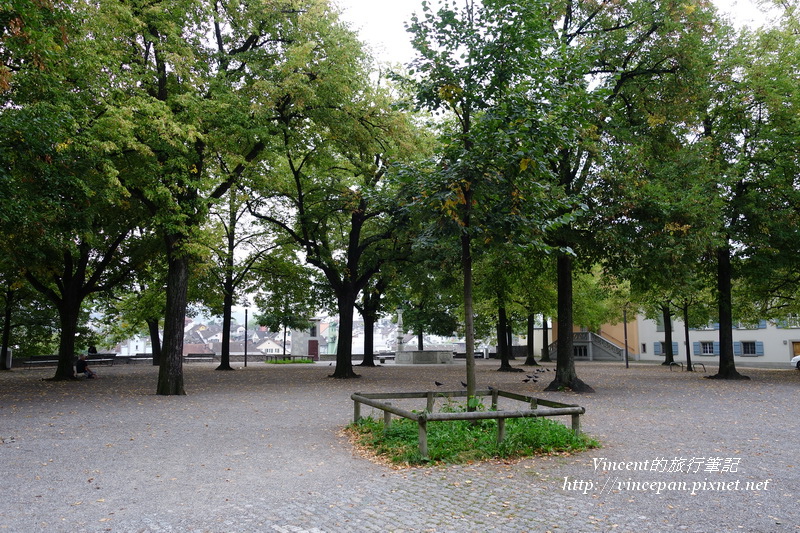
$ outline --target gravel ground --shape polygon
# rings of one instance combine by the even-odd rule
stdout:
[[[23,532],[343,532],[348,531],[513,532],[651,532],[800,531],[796,491],[800,485],[800,466],[796,461],[800,424],[789,406],[796,400],[800,371],[740,368],[752,381],[723,382],[651,364],[578,363],[578,375],[598,392],[585,395],[542,392],[549,380],[544,376],[535,384],[522,382],[523,374],[496,372],[498,361],[478,361],[478,383],[587,407],[582,429],[602,442],[603,447],[580,454],[461,466],[395,469],[371,462],[355,453],[340,429],[352,420],[351,392],[435,390],[434,379],[444,383],[441,389],[460,390],[464,365],[360,367],[361,380],[328,380],[329,365],[266,365],[258,362],[233,372],[216,372],[212,364],[198,363],[185,366],[186,397],[155,396],[157,369],[140,364],[97,368],[102,379],[55,383],[42,381],[53,369],[23,369],[0,373],[0,460],[2,464],[4,504],[0,508],[0,531]]]

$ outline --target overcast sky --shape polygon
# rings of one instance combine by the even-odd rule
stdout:
[[[413,57],[413,50],[404,26],[414,12],[420,12],[421,0],[334,0],[343,9],[343,17],[360,33],[362,40],[369,44],[381,60],[405,63]],[[720,10],[730,16],[736,24],[757,24],[765,19],[755,6],[754,0],[714,0]],[[437,0],[431,0],[434,6]]]

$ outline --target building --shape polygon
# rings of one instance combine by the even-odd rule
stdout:
[[[573,347],[576,361],[622,361],[626,358],[625,348],[627,339],[627,356],[630,361],[643,361],[664,362],[667,351],[665,345],[665,329],[662,322],[638,316],[626,324],[604,325],[597,333],[583,330],[573,332]],[[791,358],[800,354],[800,317],[789,317],[785,320],[777,321],[762,320],[756,325],[739,324],[733,329],[734,361],[736,365],[787,368]],[[685,329],[682,321],[675,319],[672,325],[672,347],[673,357],[676,362],[685,362],[689,353],[693,363],[706,363],[717,364],[720,352],[719,343],[719,324],[713,324],[706,328],[690,328],[688,345],[685,336]],[[557,348],[557,331],[553,330],[555,340],[550,346],[552,358]]]

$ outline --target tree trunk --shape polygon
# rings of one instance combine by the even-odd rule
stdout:
[[[568,389],[574,392],[595,392],[592,388],[578,378],[575,370],[572,331],[573,327],[572,310],[573,303],[572,280],[572,258],[567,255],[559,255],[557,260],[558,288],[558,314],[557,318],[558,330],[556,378],[544,390],[549,391],[555,391]]]
[[[718,267],[718,289],[719,327],[720,361],[718,373],[712,376],[707,376],[711,379],[751,379],[738,373],[735,367],[733,351],[733,336],[731,283],[732,271],[730,253],[730,246],[721,246],[717,251]]]
[[[542,332],[543,340],[542,350],[540,360],[540,362],[551,362],[549,350],[549,330],[548,317],[543,314],[542,316],[543,324]]]
[[[168,263],[167,300],[161,361],[160,360],[157,390],[157,395],[185,395],[182,365],[185,321],[187,304],[189,261],[184,255],[178,244],[181,239],[168,239]]]
[[[507,350],[508,348],[508,354],[509,360],[515,360],[516,358],[513,351],[513,325],[511,320],[506,315],[506,329],[505,327]]]
[[[158,319],[147,319],[146,321],[148,328],[151,341],[152,356],[153,366],[160,366],[161,356],[161,341],[159,333],[159,323]]]
[[[341,294],[338,299],[338,309],[340,322],[339,329],[339,340],[337,348],[336,361],[336,367],[333,374],[330,377],[342,379],[361,377],[354,372],[352,362],[352,341],[353,323],[356,295],[354,290],[350,289]]]
[[[465,328],[465,343],[467,394],[468,398],[467,407],[468,411],[473,411],[477,408],[476,393],[475,361],[474,352],[474,332],[473,299],[472,291],[473,287],[472,272],[471,239],[468,233],[464,231],[461,236],[462,267],[464,280],[464,285],[463,290],[464,296]],[[468,194],[467,207],[471,201],[471,194]]]
[[[500,353],[501,365],[498,371],[514,372],[519,371],[521,373],[522,369],[513,368],[510,363],[510,352],[511,348],[508,339],[508,321],[507,312],[504,306],[500,306],[498,310],[498,323],[497,328],[498,346],[498,350]]]
[[[691,346],[689,333],[690,333],[689,325],[688,308],[688,304],[684,304],[682,308],[683,321],[684,325],[684,332],[686,351],[686,371],[693,371],[691,356]]]
[[[539,366],[538,362],[535,359],[535,341],[534,337],[535,333],[535,314],[529,314],[527,318],[527,336],[526,359],[524,365],[529,366]]]
[[[364,322],[364,356],[362,362],[359,366],[375,367],[376,365],[374,359],[374,334],[375,314],[365,309],[363,316]]]
[[[417,334],[418,351],[423,351],[424,347],[424,338],[423,340],[424,335],[422,330],[420,330]]]
[[[73,291],[69,287],[65,287],[61,300],[58,305],[60,328],[59,353],[58,364],[55,375],[52,380],[57,381],[71,379],[75,379],[74,366],[74,362],[76,357],[75,350],[75,341],[82,299]]]
[[[12,327],[11,323],[13,306],[14,303],[15,291],[9,287],[6,290],[5,299],[4,318],[2,332],[2,340],[0,340],[0,370],[11,370],[11,365],[7,363],[8,358],[7,356],[9,348]]]
[[[233,283],[232,279],[226,279],[224,290],[222,334],[221,343],[220,365],[215,370],[234,370],[230,365],[230,332],[232,320],[233,292]],[[231,272],[226,272],[226,278],[230,278]]]
[[[669,305],[664,305],[662,308],[662,315],[664,323],[665,333],[665,340],[664,344],[665,356],[665,361],[661,364],[669,366],[674,363],[674,356],[672,346],[672,325],[671,314]]]
[[[232,309],[235,291],[234,270],[234,259],[236,244],[236,224],[237,220],[236,199],[236,187],[232,187],[229,192],[227,235],[225,266],[223,293],[223,327],[221,343],[220,365],[215,370],[234,370],[230,365],[230,331],[232,319]]]

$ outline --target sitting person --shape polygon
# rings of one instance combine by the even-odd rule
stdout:
[[[88,365],[87,356],[82,354],[76,364],[76,373],[85,375],[91,379],[96,377],[96,373],[91,370]]]

